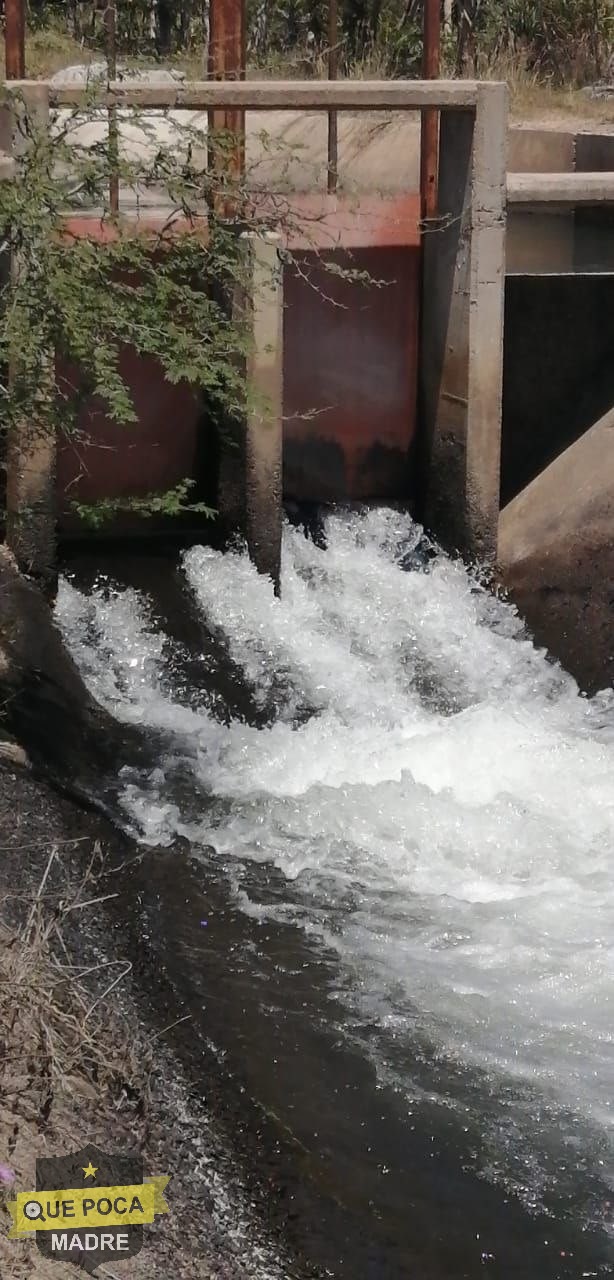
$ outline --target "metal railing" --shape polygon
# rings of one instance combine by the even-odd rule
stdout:
[[[195,81],[166,85],[144,85],[117,81],[104,85],[93,95],[92,85],[53,85],[46,82],[26,80],[9,80],[3,85],[6,93],[29,100],[35,99],[39,109],[80,109],[95,104],[108,110],[111,125],[118,109],[207,111],[212,115],[229,112],[297,110],[330,114],[342,111],[360,112],[389,111],[477,111],[481,93],[481,82],[469,80],[317,81]],[[614,172],[517,173],[507,173],[506,188],[507,203],[515,206],[544,204],[582,205],[614,203]],[[328,193],[336,191],[338,177],[337,162],[328,148]],[[14,167],[10,154],[0,152],[0,180],[13,177]],[[330,178],[334,165],[334,183]]]
[[[431,107],[441,110],[465,110],[477,107],[481,82],[470,80],[426,80],[262,81],[209,81],[184,82],[173,85],[136,85],[121,81],[105,85],[96,97],[96,105],[159,109],[272,111],[277,110],[329,111],[329,109],[355,111],[398,110],[420,110]],[[92,101],[92,89],[81,85],[49,86],[49,101],[51,107],[80,107]],[[15,91],[39,82],[11,80],[5,87]]]

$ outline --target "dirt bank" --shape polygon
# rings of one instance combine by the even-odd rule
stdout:
[[[104,1150],[142,1153],[146,1175],[166,1172],[172,1179],[167,1192],[170,1214],[146,1229],[144,1249],[136,1259],[101,1267],[96,1274],[154,1280],[237,1279],[245,1274],[240,1257],[249,1240],[232,1240],[220,1218],[209,1165],[215,1155],[210,1116],[190,1090],[158,1031],[154,1033],[139,1010],[139,993],[115,939],[108,947],[108,925],[100,895],[121,891],[121,865],[135,856],[135,848],[99,816],[78,808],[24,770],[0,767],[0,1014],[0,1164],[14,1171],[17,1190],[35,1186],[35,1158],[73,1152],[90,1141]],[[36,1277],[44,1280],[75,1275],[74,1267],[44,1260],[31,1241],[20,1243],[8,1241],[9,1214],[0,1206],[0,1274],[8,1280]],[[2,1186],[3,1199],[10,1198],[10,1188]],[[99,877],[106,867],[104,887]]]

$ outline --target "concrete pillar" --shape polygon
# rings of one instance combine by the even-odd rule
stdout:
[[[282,512],[283,322],[282,274],[278,256],[279,236],[246,233],[241,238],[245,259],[245,281],[235,292],[233,309],[237,322],[246,332],[246,401],[244,414],[235,427],[222,433],[218,502],[222,521],[227,531],[237,531],[245,537],[249,553],[259,571],[271,577],[278,592],[280,579]]]
[[[56,437],[54,428],[47,421],[45,400],[52,392],[54,376],[54,356],[51,352],[44,361],[42,375],[37,392],[39,411],[35,410],[31,418],[19,420],[11,424],[7,439],[6,539],[21,570],[33,576],[45,590],[53,592],[56,580]],[[48,129],[49,115],[48,88],[43,84],[19,86],[19,97],[14,96],[14,151],[17,158],[29,144],[27,132],[19,126],[25,116],[32,130]],[[16,351],[9,363],[9,379],[16,378],[20,354]],[[18,255],[14,254],[11,268],[16,285],[22,268]]]
[[[447,547],[490,564],[495,559],[498,523],[505,266],[507,90],[504,84],[480,83],[475,114],[468,111],[443,111],[440,130],[439,219],[425,231],[421,339],[421,406],[425,444],[425,498],[423,516],[428,527]]]

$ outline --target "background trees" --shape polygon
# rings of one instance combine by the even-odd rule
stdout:
[[[521,66],[530,73],[557,83],[583,83],[606,76],[614,44],[614,10],[610,0],[441,0],[446,26],[446,56],[449,69],[458,73],[480,71],[505,63]],[[416,73],[420,64],[422,0],[339,0],[340,63],[343,70],[368,74],[409,75]],[[247,0],[248,54],[254,64],[270,64],[295,74],[318,73],[327,43],[327,0]],[[208,0],[117,0],[118,49],[125,56],[153,55],[162,58],[205,50],[208,30]],[[102,49],[105,0],[28,0],[30,25],[53,24],[84,45]]]

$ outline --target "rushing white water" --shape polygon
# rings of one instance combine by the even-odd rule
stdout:
[[[532,647],[515,612],[482,589],[461,566],[440,554],[425,564],[413,562],[420,531],[402,514],[382,511],[329,518],[325,551],[291,528],[284,533],[283,598],[278,600],[244,555],[194,548],[185,556],[184,571],[208,625],[224,635],[231,656],[264,705],[276,704],[274,722],[260,729],[238,720],[223,724],[205,695],[192,708],[172,694],[172,646],[156,630],[146,601],[132,591],[98,591],[88,598],[64,584],[57,609],[69,643],[95,693],[121,716],[172,730],[189,743],[194,774],[218,799],[202,818],[181,811],[166,794],[162,761],[155,800],[132,784],[125,802],[152,841],[169,841],[177,831],[214,846],[236,868],[235,891],[245,911],[283,916],[336,949],[347,979],[339,990],[354,1019],[379,1028],[373,1051],[383,1077],[414,1099],[429,1090],[442,1104],[471,1112],[487,1094],[493,1177],[516,1144],[526,1144],[528,1165],[556,1127],[575,1160],[588,1133],[595,1137],[601,1176],[606,1178],[614,1092],[614,716],[610,695],[584,699],[571,679]],[[240,876],[244,863],[273,862],[288,882],[283,905],[250,900]],[[414,1069],[417,1045],[438,1067],[432,1078]]]

